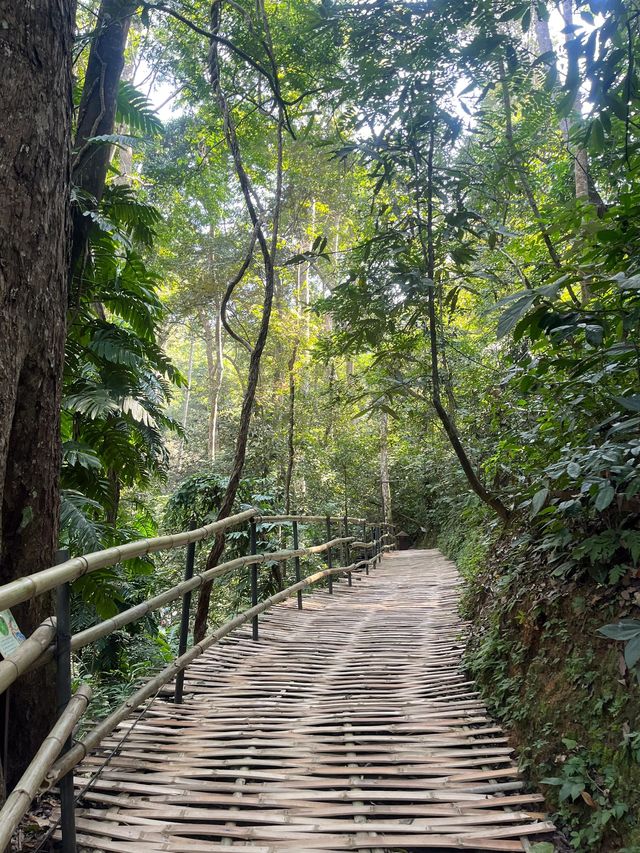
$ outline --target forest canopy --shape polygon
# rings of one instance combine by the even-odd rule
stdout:
[[[347,514],[396,523],[418,545],[437,546],[456,558],[469,583],[469,612],[478,633],[470,662],[495,692],[496,665],[513,651],[495,646],[501,633],[543,630],[554,602],[585,601],[592,644],[625,658],[621,671],[610,676],[626,696],[615,712],[625,722],[640,660],[640,472],[640,110],[640,10],[623,0],[353,0],[83,0],[34,24],[27,9],[5,12],[17,32],[39,31],[45,76],[16,73],[6,83],[6,155],[17,164],[13,208],[0,216],[0,237],[6,248],[0,279],[7,315],[0,328],[5,392],[1,392],[2,583],[51,564],[58,546],[75,555],[221,518],[250,504],[274,513]],[[168,612],[116,635],[82,656],[78,667],[99,685],[104,706],[175,651],[178,612]],[[148,597],[181,571],[176,562],[151,558],[129,561],[74,585],[74,629],[79,630]],[[599,824],[580,798],[561,794],[555,803],[580,850],[611,844],[610,827],[629,820],[610,792],[598,799]],[[249,589],[241,583],[202,587],[194,636],[248,601]],[[246,536],[218,538],[201,567],[247,550]],[[40,239],[29,230],[30,191],[39,208]],[[282,530],[264,530],[264,548],[283,545]],[[40,623],[44,610],[20,614],[28,631]],[[264,577],[265,592],[283,586],[275,570]],[[19,148],[34,126],[33,160]]]

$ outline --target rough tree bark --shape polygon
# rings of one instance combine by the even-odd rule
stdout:
[[[251,349],[247,382],[242,406],[231,473],[218,514],[218,519],[224,519],[231,514],[243,471],[251,420],[259,378],[261,358],[267,340],[276,279],[275,260],[277,252],[278,231],[282,190],[283,158],[283,128],[285,120],[277,82],[277,68],[273,57],[267,20],[261,0],[257,4],[265,37],[263,44],[269,49],[274,88],[274,97],[278,101],[277,114],[277,164],[274,209],[270,242],[264,231],[261,218],[255,206],[253,189],[245,167],[236,132],[235,122],[221,83],[217,36],[220,30],[222,7],[220,0],[214,0],[211,9],[211,31],[214,36],[211,40],[209,66],[212,88],[223,119],[226,143],[231,155],[247,211],[253,227],[253,237],[248,254],[238,274],[227,289],[227,300],[251,263],[254,246],[257,241],[263,262],[264,292],[261,322],[256,341]],[[206,633],[212,583],[204,584],[200,592],[194,624],[194,642],[199,642]],[[207,569],[217,565],[224,550],[225,535],[218,535],[207,559]]]
[[[589,163],[587,150],[582,144],[573,146],[575,193],[577,200],[589,201]],[[562,0],[561,11],[566,29],[574,24],[573,15],[572,0]],[[579,116],[582,110],[582,96],[578,89],[574,104],[574,109]],[[575,36],[570,30],[565,36],[565,45],[569,51],[568,43]]]
[[[296,394],[295,371],[295,363],[297,355],[298,344],[297,341],[294,345],[288,364],[289,388],[288,425],[287,446],[288,450],[287,463],[287,467],[285,475],[285,514],[290,514],[291,510],[291,489],[295,459],[295,398]]]
[[[591,178],[587,148],[580,145],[571,144],[570,137],[572,126],[570,118],[560,118],[559,124],[564,140],[574,158],[574,181],[576,198],[591,202],[599,211],[604,205],[603,201],[596,188]],[[538,47],[541,54],[549,53],[554,51],[548,21],[537,16],[536,23],[536,32]],[[573,12],[571,0],[562,0],[561,11],[565,26],[570,27],[573,23]],[[582,96],[578,90],[574,106],[575,113],[579,116],[582,112]],[[573,38],[573,33],[569,32],[564,35],[565,45]]]
[[[388,416],[386,411],[382,411],[380,422],[380,454],[379,456],[383,521],[386,523],[392,523],[391,495],[388,448]]]
[[[208,423],[207,456],[210,461],[215,461],[217,453],[217,444],[220,396],[224,374],[223,328],[220,311],[220,302],[219,295],[216,290],[213,304],[215,315],[215,322],[212,329],[210,318],[203,312],[202,319],[204,332],[207,363],[209,411]]]
[[[0,1],[0,55],[4,57],[0,104],[0,196],[4,201],[0,211],[0,584],[50,566],[57,546],[59,502],[58,480],[60,460],[59,417],[65,333],[69,236],[69,159],[72,107],[71,84],[75,0],[40,0],[36,3]],[[33,755],[49,728],[56,709],[52,700],[52,672],[49,668],[21,678],[11,690],[9,732],[10,758],[6,781],[10,787]],[[52,611],[52,602],[46,595],[13,610],[22,629],[27,635]]]
[[[125,62],[125,50],[132,16],[140,4],[138,0],[102,0],[98,14],[96,29],[97,33],[91,43],[86,74],[78,114],[72,169],[73,185],[82,191],[82,199],[73,206],[73,235],[70,268],[73,272],[84,255],[93,220],[85,212],[92,210],[102,197],[111,155],[111,145],[103,143],[91,143],[91,139],[97,136],[113,134],[114,130],[119,85]]]
[[[192,388],[194,353],[195,346],[193,337],[191,337],[187,376],[187,384],[185,396],[182,423],[182,429],[186,436]],[[176,468],[179,473],[182,469],[182,463],[185,444],[185,437],[183,436],[180,442]]]

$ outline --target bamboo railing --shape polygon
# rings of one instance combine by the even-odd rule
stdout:
[[[326,579],[330,594],[334,577],[346,575],[350,586],[353,572],[368,572],[394,544],[393,526],[350,517],[309,516],[295,515],[267,516],[252,507],[228,518],[188,531],[141,540],[68,559],[44,570],[0,586],[0,611],[57,589],[58,601],[56,616],[44,621],[15,652],[0,662],[0,695],[24,673],[56,658],[58,670],[57,687],[58,707],[64,709],[21,779],[0,810],[0,850],[4,850],[39,789],[60,785],[62,813],[62,850],[71,853],[76,850],[72,769],[126,718],[175,679],[174,701],[181,702],[184,669],[204,652],[239,627],[252,622],[254,640],[258,639],[258,616],[270,607],[291,597],[298,596],[298,607],[302,609],[302,592]],[[84,684],[71,696],[72,653],[182,598],[182,616],[179,652],[175,659],[143,684],[126,701],[86,733],[81,741],[71,742],[72,731],[89,706],[92,691]],[[69,585],[92,572],[137,557],[165,550],[174,550],[187,546],[185,579],[166,590],[99,623],[70,636]],[[220,626],[187,650],[191,593],[213,579],[249,567],[251,571],[251,607]],[[251,552],[194,575],[195,544],[246,522],[250,525]],[[258,566],[267,563],[290,561],[294,563],[296,582],[259,603],[258,599]],[[294,548],[258,554],[256,546],[256,524],[292,525]],[[325,524],[327,536],[325,542],[300,548],[298,524]],[[325,553],[328,567],[302,578],[300,560]],[[332,551],[340,548],[344,565],[332,566]],[[363,539],[348,535],[350,526],[362,525]],[[366,553],[352,562],[349,554],[354,548]],[[333,524],[341,525],[343,535],[332,536]]]

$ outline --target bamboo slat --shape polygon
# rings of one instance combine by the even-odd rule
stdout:
[[[406,551],[388,556],[367,575],[353,574],[353,586],[334,581],[333,596],[324,588],[305,598],[302,612],[288,598],[298,585],[270,599],[271,610],[261,619],[260,641],[255,643],[244,626],[256,607],[208,638],[185,672],[184,705],[157,699],[134,726],[125,713],[112,718],[75,774],[81,787],[116,747],[120,747],[84,798],[78,821],[79,841],[85,850],[124,851],[255,851],[259,853],[360,851],[364,853],[410,850],[525,851],[527,840],[543,840],[553,827],[540,811],[541,795],[527,791],[511,758],[511,751],[499,726],[494,725],[461,665],[464,625],[456,614],[460,581],[454,566],[435,551]]]
[[[337,567],[320,571],[308,576],[290,587],[267,598],[254,607],[240,614],[209,635],[181,656],[176,658],[158,674],[144,683],[131,697],[87,734],[82,741],[77,742],[52,768],[47,777],[49,787],[53,785],[87,755],[88,751],[96,746],[122,721],[147,700],[154,696],[161,687],[173,680],[180,671],[184,669],[212,646],[237,629],[268,609],[327,577],[357,571],[369,561],[361,561],[345,567]]]

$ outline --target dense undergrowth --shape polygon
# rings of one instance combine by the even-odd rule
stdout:
[[[490,529],[485,512],[470,501],[452,513],[437,535],[437,545],[457,563],[467,582],[462,611],[471,624],[467,663],[493,715],[507,727],[525,775],[544,793],[556,824],[575,851],[640,851],[640,686],[635,672],[626,668],[621,645],[599,635],[598,629],[621,618],[638,616],[640,587],[636,578],[612,587],[595,581],[587,573],[568,583],[553,576],[543,557],[533,552],[526,529],[503,533]]]

